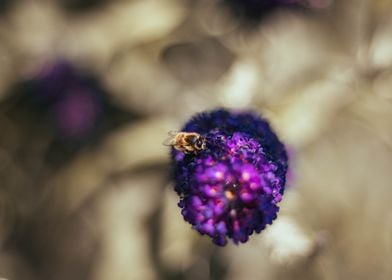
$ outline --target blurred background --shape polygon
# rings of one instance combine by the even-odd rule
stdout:
[[[247,1],[216,0],[0,0],[0,277],[11,280],[50,279],[132,280],[167,279],[246,279],[392,279],[392,171],[392,0],[302,0],[298,3],[247,11]],[[207,238],[200,236],[182,219],[169,177],[169,151],[162,143],[170,130],[177,130],[194,113],[217,107],[249,109],[259,112],[268,119],[286,145],[291,154],[289,181],[278,219],[260,235],[254,235],[246,244],[217,247]]]

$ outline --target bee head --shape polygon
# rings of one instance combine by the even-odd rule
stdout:
[[[197,149],[202,150],[204,147],[205,143],[205,139],[202,137],[198,137],[195,142],[194,145]]]

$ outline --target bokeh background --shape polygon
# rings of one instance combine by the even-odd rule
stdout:
[[[216,0],[0,0],[0,277],[11,280],[80,279],[104,280],[195,279],[251,279],[392,279],[392,0],[303,0],[300,6],[269,10],[259,19],[248,20]],[[169,176],[169,150],[162,144],[169,131],[176,130],[194,113],[217,107],[255,110],[266,117],[286,144],[291,156],[289,182],[278,219],[261,234],[252,236],[246,244],[217,247],[207,238],[197,235],[181,217]]]

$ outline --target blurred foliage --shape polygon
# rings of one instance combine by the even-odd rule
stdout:
[[[20,0],[0,2],[0,279],[36,279],[288,279],[392,279],[392,214],[390,210],[392,150],[392,0],[304,0],[300,9],[274,9],[260,22],[247,26],[217,0],[155,0],[73,1]],[[182,219],[169,178],[168,149],[161,144],[170,130],[177,130],[185,120],[196,112],[215,107],[257,110],[267,118],[291,151],[291,171],[288,189],[282,202],[280,216],[272,226],[243,245],[218,248],[192,230]],[[69,65],[74,78],[54,78],[45,74],[52,66],[62,61]],[[72,133],[62,133],[63,128],[71,129]]]

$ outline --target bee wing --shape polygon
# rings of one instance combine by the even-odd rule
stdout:
[[[176,131],[172,130],[168,132],[168,135],[174,138],[179,132],[180,134],[180,131]]]
[[[165,139],[162,143],[163,145],[168,146],[173,146],[175,137],[178,134],[173,132],[170,132],[168,133],[169,137]]]

